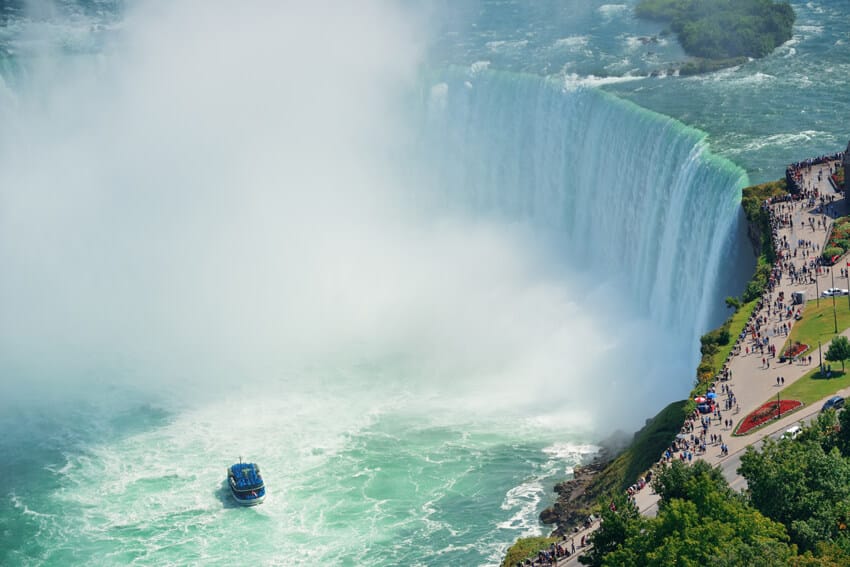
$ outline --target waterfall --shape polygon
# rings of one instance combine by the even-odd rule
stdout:
[[[570,88],[556,80],[502,72],[452,69],[430,77],[424,91],[423,148],[434,184],[444,189],[446,205],[534,224],[561,234],[565,256],[586,274],[616,282],[626,301],[637,309],[636,313],[687,339],[691,345],[710,323],[715,325],[720,291],[728,288],[724,260],[735,255],[735,235],[740,216],[741,190],[748,182],[745,172],[730,162],[710,154],[702,132],[594,88]]]

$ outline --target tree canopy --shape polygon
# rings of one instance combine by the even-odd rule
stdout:
[[[635,9],[637,16],[651,19],[669,21],[683,48],[689,55],[711,59],[726,59],[740,57],[760,58],[769,54],[778,46],[791,38],[795,14],[788,2],[775,3],[771,0],[640,0]]]
[[[843,372],[845,368],[845,361],[850,358],[850,340],[841,334],[833,339],[825,356],[826,360],[833,362],[841,362]]]
[[[802,567],[850,565],[850,410],[823,412],[795,439],[766,440],[760,451],[749,448],[742,458],[739,473],[747,479],[748,490],[742,494],[730,489],[719,469],[698,460],[691,466],[677,459],[654,475],[653,488],[661,497],[656,518],[642,517],[628,498],[622,496],[601,503],[602,523],[590,540],[595,546],[580,559],[583,564],[597,567],[658,566],[762,566],[787,565]]]
[[[828,541],[837,543],[850,551],[850,542],[845,531],[850,512],[850,464],[835,447],[827,453],[819,442],[800,440],[785,440],[777,442],[767,439],[759,452],[749,448],[741,460],[740,473],[747,479],[751,503],[768,517],[786,526],[793,541],[803,550],[815,551],[819,542]]]
[[[592,537],[593,549],[580,559],[585,565],[598,566],[679,565],[688,566],[717,565],[737,565],[760,566],[787,565],[796,554],[796,550],[788,544],[788,535],[782,525],[767,518],[746,503],[744,498],[730,490],[719,470],[700,460],[691,467],[677,460],[658,475],[652,484],[662,497],[657,517],[647,518],[638,515],[633,505],[624,498],[618,499],[603,511],[601,526]]]

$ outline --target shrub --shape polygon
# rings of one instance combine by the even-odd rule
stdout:
[[[842,255],[844,251],[840,248],[832,246],[823,249],[823,257],[827,262],[831,264],[833,257]]]

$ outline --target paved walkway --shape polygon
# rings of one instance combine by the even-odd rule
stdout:
[[[740,411],[736,413],[723,412],[721,423],[714,419],[708,432],[722,435],[730,456],[776,431],[788,427],[802,418],[820,409],[822,401],[796,412],[750,435],[732,437],[732,432],[745,416],[817,366],[819,356],[817,350],[812,351],[812,364],[780,364],[777,359],[788,336],[779,332],[778,336],[769,336],[769,344],[776,348],[777,358],[771,359],[767,367],[762,364],[762,354],[753,352],[753,342],[748,338],[742,345],[741,352],[731,358],[728,365],[732,374],[731,380],[717,384],[718,391],[725,382],[734,392]],[[803,186],[817,189],[821,195],[834,196],[836,200],[829,212],[817,213],[817,206],[809,207],[803,202],[790,203],[793,227],[785,226],[777,231],[779,239],[787,237],[791,262],[799,269],[808,261],[818,256],[823,249],[834,218],[846,213],[846,204],[840,194],[836,194],[828,180],[829,164],[812,166],[811,171],[803,172]],[[783,291],[787,303],[791,303],[791,292],[804,291],[807,299],[814,299],[818,292],[833,287],[848,287],[847,279],[834,276],[846,262],[842,259],[827,273],[821,273],[814,284],[793,283],[787,270],[783,271],[783,277],[772,293],[766,295],[773,300]],[[765,307],[754,315],[768,318],[768,322],[761,327],[770,335],[774,325],[795,324],[794,318],[780,321],[776,312],[768,317],[767,306],[771,301],[765,301]],[[719,446],[709,446],[705,454],[699,457],[713,464],[722,464],[729,456],[721,456]],[[807,240],[819,245],[820,249],[803,259],[803,249],[797,247],[798,240]],[[836,308],[850,309],[847,296],[834,297]],[[722,420],[732,417],[733,428],[723,428]],[[785,380],[781,386],[776,385],[777,375]],[[774,204],[774,209],[777,213],[783,204]],[[809,218],[815,219],[813,230],[809,225]],[[820,298],[820,301],[832,302],[834,298]],[[827,350],[829,343],[822,345],[823,353]],[[822,220],[822,227],[817,226],[817,219]],[[790,204],[784,204],[786,214]],[[751,353],[745,353],[748,345]],[[820,171],[822,180],[817,180]],[[792,256],[797,249],[797,257]]]
[[[797,423],[811,418],[817,414],[828,397],[778,420],[750,435],[733,437],[732,432],[745,416],[817,366],[818,362],[818,350],[812,351],[812,364],[791,363],[779,364],[778,357],[787,338],[784,333],[772,334],[773,325],[794,324],[794,318],[780,321],[776,312],[768,316],[767,306],[783,291],[786,305],[791,304],[791,292],[804,291],[807,300],[816,298],[822,291],[831,287],[850,288],[847,278],[836,277],[831,268],[829,273],[822,272],[812,284],[793,283],[788,271],[784,269],[781,280],[771,293],[766,294],[763,308],[753,316],[763,316],[769,321],[761,327],[767,331],[769,344],[775,346],[778,358],[771,359],[769,366],[762,363],[762,354],[753,352],[753,342],[749,336],[741,344],[741,352],[731,357],[727,365],[731,372],[731,380],[717,382],[718,398],[721,402],[727,397],[720,392],[722,383],[731,388],[736,398],[739,411],[721,412],[721,420],[713,419],[707,434],[719,434],[727,446],[728,454],[721,454],[720,444],[708,445],[705,453],[693,456],[720,467],[732,487],[739,490],[746,487],[745,479],[737,475],[740,459],[746,448]],[[803,189],[818,191],[821,196],[835,196],[834,204],[822,212],[802,201],[772,205],[776,214],[790,214],[794,226],[783,226],[777,230],[778,243],[786,236],[789,245],[787,261],[792,262],[798,270],[807,262],[818,257],[823,249],[834,219],[847,213],[850,208],[840,194],[835,192],[828,179],[831,162],[812,166],[810,170],[803,170]],[[635,502],[640,512],[651,517],[655,515],[659,498],[648,485],[635,494]],[[802,247],[798,248],[798,240],[809,241],[821,247],[804,258]],[[836,309],[850,309],[850,296],[835,297]],[[557,566],[578,565],[579,552],[568,560],[561,560]],[[841,258],[833,268],[840,275],[840,268],[846,265],[846,258]],[[580,532],[576,541],[599,526],[595,524],[590,530]],[[723,421],[730,418],[734,421],[732,427],[723,427]],[[777,387],[776,376],[784,377],[784,383]],[[838,393],[850,397],[850,387]],[[822,345],[823,353],[828,349],[829,342]],[[850,337],[850,329],[841,334]],[[819,300],[833,302],[832,297]],[[694,429],[700,429],[697,421]]]

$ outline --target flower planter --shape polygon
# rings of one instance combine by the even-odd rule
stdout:
[[[779,361],[782,362],[786,362],[789,358],[793,358],[800,355],[808,350],[809,346],[805,344],[797,343],[787,349],[784,354],[780,356]]]
[[[774,400],[764,404],[749,414],[745,418],[738,426],[733,435],[744,435],[765,424],[801,407],[803,403],[796,400],[782,400],[778,402]]]

